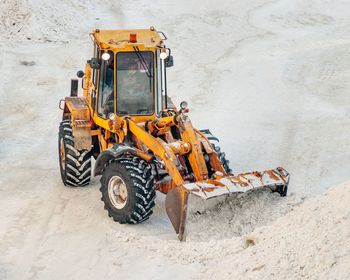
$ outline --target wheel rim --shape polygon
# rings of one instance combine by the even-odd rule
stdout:
[[[114,176],[109,180],[108,187],[108,192],[109,198],[113,206],[118,209],[122,209],[126,204],[128,195],[127,190],[125,183],[120,176]]]
[[[63,139],[61,139],[60,142],[60,161],[62,169],[65,170],[65,149]]]

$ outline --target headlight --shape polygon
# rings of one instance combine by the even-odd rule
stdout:
[[[160,55],[160,59],[164,60],[164,58],[165,60],[168,56],[166,52],[161,52]]]
[[[108,116],[109,119],[113,121],[115,118],[115,114],[114,113],[110,113]]]
[[[104,52],[102,55],[102,59],[106,61],[110,59],[110,54],[108,52]]]

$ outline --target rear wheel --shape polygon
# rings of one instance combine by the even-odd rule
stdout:
[[[229,160],[226,159],[226,154],[223,152],[222,152],[220,147],[219,146],[212,143],[212,145],[218,156],[218,157],[222,164],[226,172],[227,173],[231,173],[232,171],[230,167],[229,166]]]
[[[219,140],[218,138],[213,135],[212,134],[209,129],[202,129],[204,130],[200,130],[208,139],[212,146],[216,152],[218,156],[218,157],[222,164],[226,173],[230,174],[232,171],[232,170],[229,165],[229,160],[226,159],[226,155],[225,153],[221,151],[221,149],[218,144]]]
[[[59,129],[58,145],[59,153],[59,160],[61,177],[64,185],[73,187],[84,186],[88,185],[90,183],[91,175],[91,150],[77,150],[74,146],[74,138],[72,132],[72,128],[69,120],[65,120],[61,122]]]
[[[108,215],[113,218],[114,221],[121,223],[135,224],[147,220],[153,212],[152,209],[155,205],[154,201],[156,196],[154,188],[154,180],[151,171],[151,166],[141,159],[137,157],[129,157],[116,160],[108,164],[103,173],[101,180],[101,186],[100,190],[102,194],[101,200],[104,202],[104,208],[108,211]]]

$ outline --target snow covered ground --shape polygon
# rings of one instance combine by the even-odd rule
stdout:
[[[100,279],[111,277],[118,279],[272,279],[346,279],[350,277],[349,244],[349,182],[325,194],[313,199],[330,187],[349,180],[350,152],[350,38],[349,1],[254,0],[180,1],[24,0],[0,0],[0,279]],[[75,189],[63,187],[60,180],[57,155],[57,130],[61,115],[57,102],[69,93],[70,79],[91,55],[91,46],[88,34],[93,28],[146,28],[152,25],[166,33],[175,58],[175,67],[168,71],[168,91],[176,103],[185,100],[189,101],[193,123],[199,128],[209,128],[218,136],[235,172],[284,166],[291,174],[290,196],[284,199],[261,192],[257,194],[242,195],[210,213],[192,217],[187,243],[178,243],[164,211],[164,198],[160,194],[154,215],[146,223],[135,226],[119,225],[109,219],[100,201],[98,177],[88,188]]]

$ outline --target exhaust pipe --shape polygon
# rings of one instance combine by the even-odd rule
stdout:
[[[75,97],[78,96],[78,79],[71,79],[71,90],[70,95],[71,97]]]

